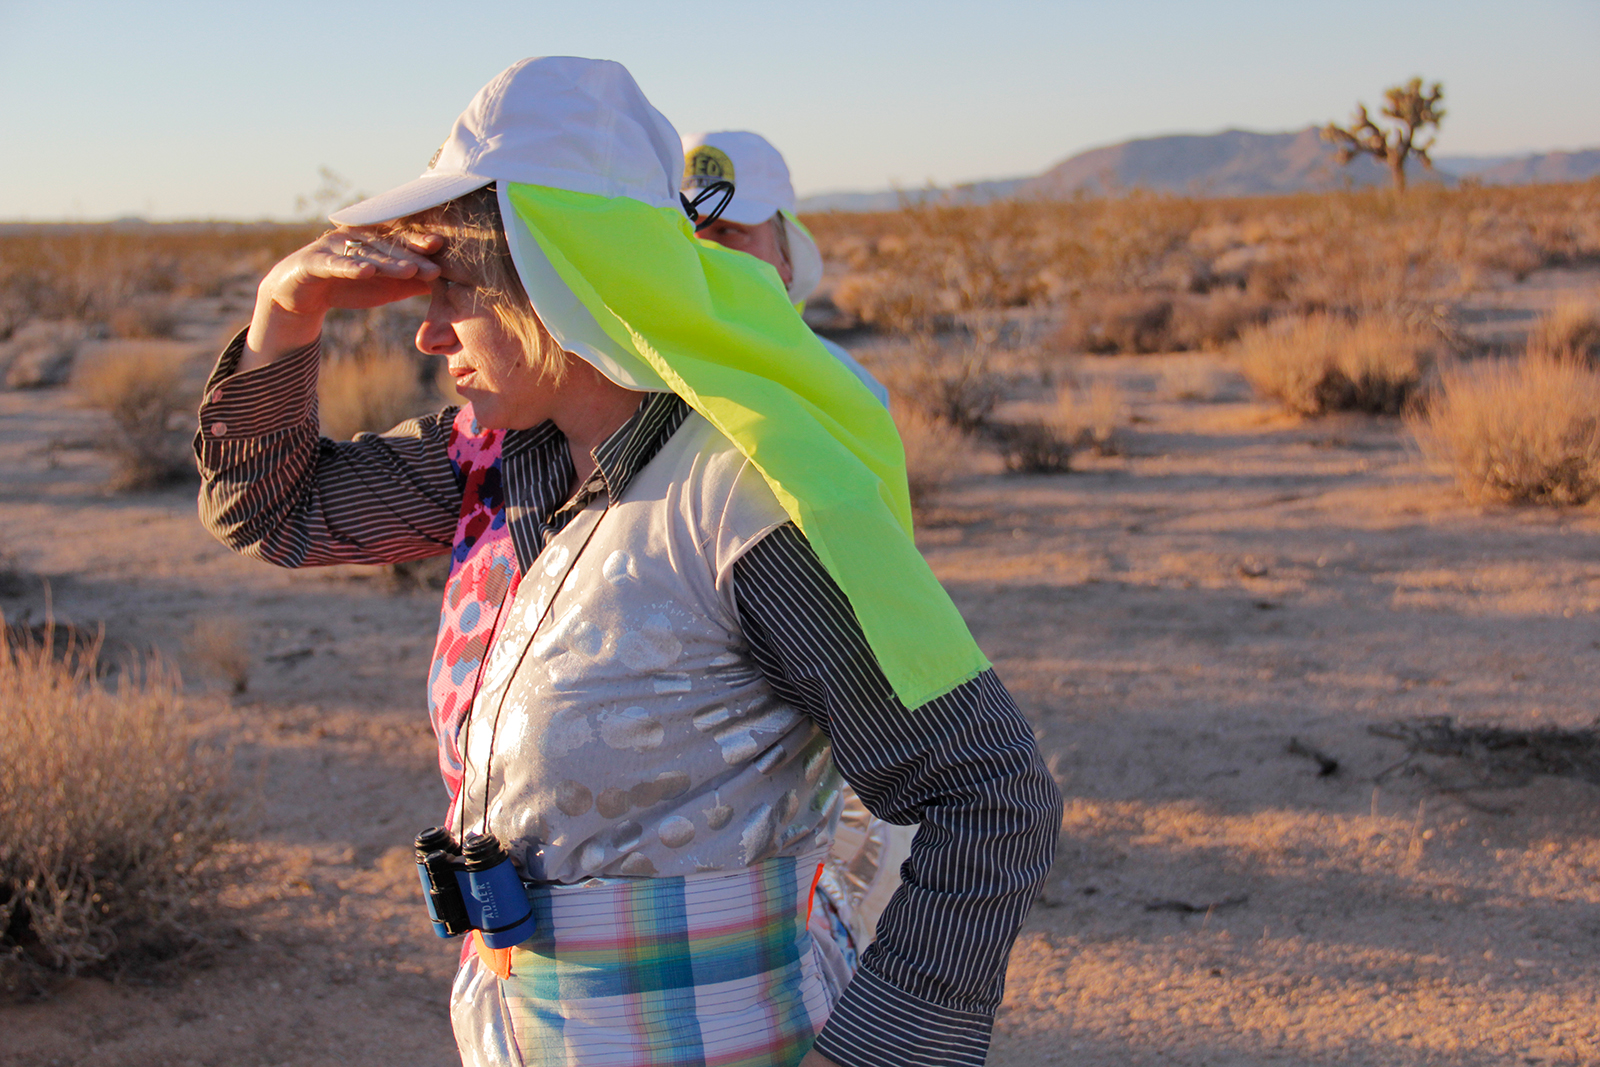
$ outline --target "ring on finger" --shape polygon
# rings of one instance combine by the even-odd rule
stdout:
[[[361,240],[349,239],[344,243],[343,256],[350,258],[354,258],[364,251],[366,246]]]

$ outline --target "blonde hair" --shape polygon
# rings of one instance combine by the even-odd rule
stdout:
[[[468,278],[504,329],[521,343],[527,363],[551,382],[560,382],[568,365],[566,354],[538,316],[515,270],[494,185],[487,186],[426,210],[385,224],[380,230],[385,237],[434,233],[444,238],[445,246],[434,257]]]

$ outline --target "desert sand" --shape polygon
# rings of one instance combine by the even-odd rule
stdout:
[[[1600,515],[1593,510],[1474,509],[1425,464],[1400,421],[1365,416],[1293,421],[1260,401],[1213,355],[1082,360],[1069,368],[1083,380],[1112,376],[1128,401],[1120,455],[1084,458],[1070,474],[1010,476],[981,456],[923,520],[918,541],[1031,721],[1068,801],[1056,867],[1017,941],[991,1064],[1600,1064],[1600,787],[1571,777],[1519,774],[1478,761],[1419,754],[1368,727],[1431,716],[1524,729],[1593,725],[1600,679]],[[198,526],[191,485],[142,494],[106,494],[109,460],[94,448],[102,423],[63,390],[0,393],[0,550],[11,573],[0,600],[9,621],[43,618],[46,580],[58,619],[106,631],[109,647],[158,647],[184,667],[198,731],[232,745],[239,802],[220,935],[193,967],[152,977],[72,980],[43,999],[0,1006],[0,1065],[443,1065],[455,1062],[445,1004],[456,948],[433,937],[423,919],[407,842],[444,807],[422,700],[439,595],[350,567],[287,573],[231,555]],[[194,629],[238,625],[249,656],[248,689],[237,694],[192,651]],[[1490,326],[1518,316],[1516,294],[1477,309]],[[1534,275],[1519,299],[1532,306],[1563,280]],[[1178,381],[1209,383],[1199,399],[1178,399]]]

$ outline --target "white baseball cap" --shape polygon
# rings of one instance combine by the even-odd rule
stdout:
[[[675,180],[682,170],[679,136],[668,120],[649,103],[625,67],[613,61],[559,56],[526,59],[508,68],[476,94],[420,178],[331,214],[329,220],[340,225],[368,225],[412,215],[497,181],[545,186],[610,197],[626,196],[659,207],[679,207]]]
[[[684,136],[682,143],[684,159],[682,190],[691,197],[715,181],[724,180],[734,185],[735,193],[720,218],[744,225],[760,225],[781,211],[792,225],[786,226],[793,279],[789,286],[790,299],[797,303],[809,296],[821,282],[823,270],[821,255],[809,233],[795,220],[795,196],[789,171],[781,153],[763,137],[750,131],[720,131]]]

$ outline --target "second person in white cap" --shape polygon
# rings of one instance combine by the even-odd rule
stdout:
[[[720,217],[698,228],[696,236],[751,255],[774,266],[793,303],[802,304],[822,281],[823,261],[814,240],[795,216],[796,200],[789,171],[782,154],[763,137],[750,131],[720,131],[683,137],[685,164],[682,190],[690,197],[722,180],[734,185],[735,193]],[[822,337],[824,347],[850,369],[883,405],[888,405],[888,391],[844,348]]]

